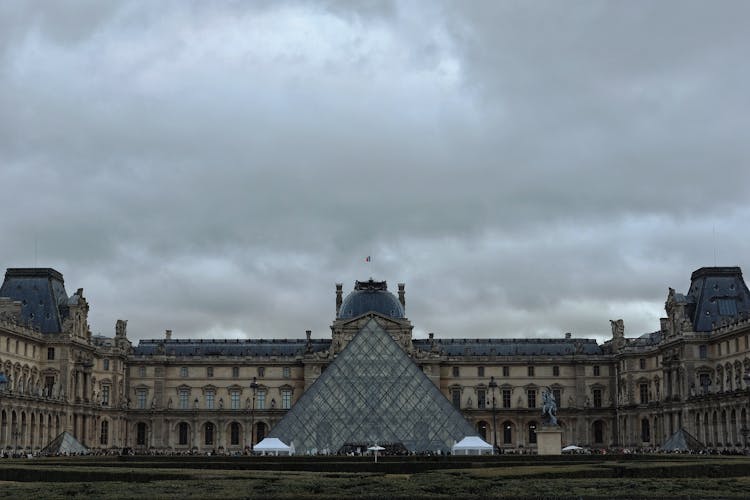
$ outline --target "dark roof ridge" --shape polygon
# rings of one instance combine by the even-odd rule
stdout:
[[[63,274],[52,268],[7,268],[5,275],[6,279],[10,277],[21,277],[26,278],[37,277],[47,277],[59,280],[59,281],[64,283]]]

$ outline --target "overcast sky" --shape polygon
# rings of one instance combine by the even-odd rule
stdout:
[[[68,294],[84,287],[93,332],[113,335],[117,318],[127,319],[130,339],[159,338],[170,328],[176,337],[240,338],[328,336],[335,311],[335,282],[350,292],[355,280],[373,278],[406,283],[406,310],[418,337],[562,337],[564,333],[603,340],[611,335],[609,319],[624,318],[627,336],[658,330],[668,286],[686,293],[691,272],[706,265],[749,265],[750,118],[750,1],[522,1],[122,2],[0,1],[0,236],[0,267],[54,267],[65,275]]]

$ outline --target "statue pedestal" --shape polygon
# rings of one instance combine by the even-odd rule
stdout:
[[[561,455],[562,431],[558,426],[543,426],[536,430],[538,455]]]

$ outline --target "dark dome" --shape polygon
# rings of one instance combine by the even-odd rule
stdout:
[[[376,312],[388,317],[397,318],[405,318],[404,309],[397,297],[387,291],[386,281],[378,282],[371,280],[364,282],[357,281],[355,284],[355,289],[343,299],[342,304],[336,317],[344,319],[357,317],[368,312]]]

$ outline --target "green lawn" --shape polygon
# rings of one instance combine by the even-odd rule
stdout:
[[[0,498],[107,498],[111,499],[150,498],[197,498],[216,499],[255,498],[448,498],[557,497],[662,498],[666,497],[719,498],[747,498],[750,490],[750,458],[703,457],[653,458],[619,460],[610,458],[565,462],[558,459],[538,460],[534,463],[494,461],[462,463],[446,462],[437,468],[414,473],[379,472],[365,461],[360,472],[339,472],[340,461],[272,461],[280,470],[256,470],[268,467],[269,462],[261,460],[227,461],[193,459],[182,465],[166,459],[148,461],[86,458],[44,461],[1,461],[0,469]],[[297,470],[310,464],[318,466],[328,464],[328,470],[312,472]],[[397,469],[398,460],[389,460],[391,469]]]

